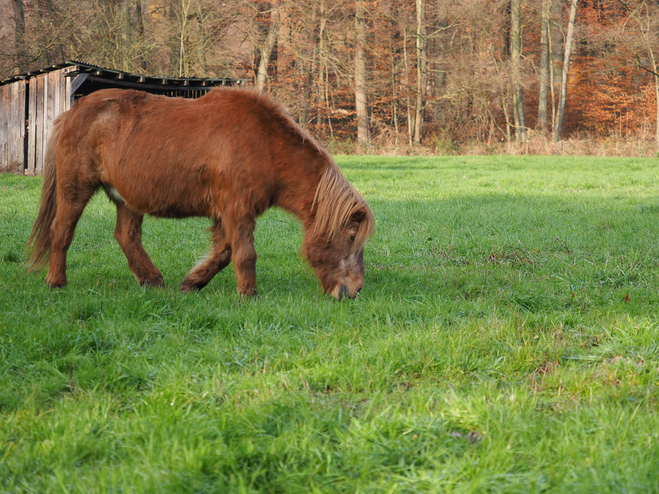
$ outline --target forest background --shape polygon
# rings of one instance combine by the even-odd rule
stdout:
[[[70,59],[140,74],[186,77],[239,77],[272,94],[288,107],[300,124],[329,146],[332,152],[400,154],[449,153],[498,153],[654,155],[659,151],[659,76],[656,63],[659,55],[659,0],[257,0],[0,0],[0,79]]]

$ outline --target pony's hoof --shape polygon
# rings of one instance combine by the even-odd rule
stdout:
[[[258,293],[256,288],[253,288],[249,289],[245,292],[239,292],[241,300],[250,299],[258,299],[259,297]]]
[[[155,276],[151,278],[141,279],[143,280],[138,280],[140,286],[147,287],[152,287],[156,288],[161,287],[164,285],[164,280],[162,274],[157,275],[159,276]]]
[[[180,291],[183,293],[187,293],[197,291],[199,291],[206,286],[206,284],[196,283],[187,279],[184,279],[180,286]]]
[[[49,286],[50,289],[55,289],[65,287],[67,284],[67,280],[66,276],[62,277],[63,278],[52,280],[48,278],[50,277],[46,277],[46,282]]]
[[[201,287],[199,287],[195,285],[183,285],[183,283],[180,287],[180,292],[185,293],[196,292],[201,290]]]

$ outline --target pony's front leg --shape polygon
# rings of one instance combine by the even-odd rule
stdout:
[[[256,281],[256,266],[257,254],[254,245],[254,231],[256,223],[254,218],[243,218],[243,220],[237,223],[233,232],[232,239],[232,259],[237,280],[238,290],[241,296],[257,296]]]
[[[128,261],[129,268],[140,285],[158,286],[163,284],[163,277],[161,273],[155,266],[144,249],[141,240],[143,215],[132,210],[123,203],[117,203],[117,220],[114,235]]]
[[[181,284],[180,288],[182,292],[187,292],[195,290],[199,290],[206,286],[216,274],[224,268],[231,262],[232,250],[221,220],[216,220],[211,229],[213,245],[209,254],[196,266],[190,271]]]

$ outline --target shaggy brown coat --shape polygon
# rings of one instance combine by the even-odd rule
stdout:
[[[246,89],[218,88],[197,100],[157,96],[138,91],[113,89],[97,91],[76,102],[71,109],[58,118],[48,144],[40,210],[29,241],[32,252],[30,260],[31,269],[50,264],[46,281],[54,288],[66,285],[65,259],[77,223],[88,200],[102,187],[117,207],[116,237],[139,284],[160,285],[164,279],[141,245],[143,215],[174,218],[205,216],[213,219],[211,252],[182,281],[183,292],[204,287],[216,273],[233,261],[240,294],[256,294],[256,254],[253,235],[256,218],[271,206],[281,207],[298,217],[306,231],[302,250],[320,280],[323,290],[338,298],[356,296],[364,283],[363,246],[374,227],[373,214],[365,201],[347,181],[328,153],[290,118],[283,108],[271,99]]]

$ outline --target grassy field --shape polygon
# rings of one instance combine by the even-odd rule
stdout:
[[[166,289],[140,289],[113,237],[114,208],[101,193],[92,200],[81,220],[68,259],[69,287],[51,292],[44,283],[44,275],[26,274],[24,246],[35,218],[41,179],[0,175],[0,492],[198,492],[366,492],[659,492],[659,160],[546,157],[472,157],[404,158],[340,157],[336,161],[374,209],[378,230],[365,251],[366,281],[358,301],[337,302],[321,294],[319,284],[299,255],[302,231],[295,219],[275,209],[261,218],[256,229],[260,299],[240,301],[231,267],[221,273],[202,292],[182,295],[177,285],[209,246],[208,220],[145,220],[145,247],[165,277]]]

